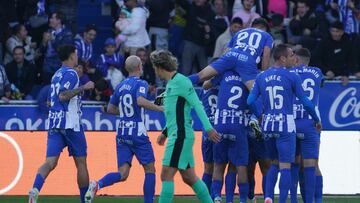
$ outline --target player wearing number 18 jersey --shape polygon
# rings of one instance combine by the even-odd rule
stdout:
[[[313,202],[315,197],[317,202],[321,202],[322,186],[322,176],[317,164],[319,156],[320,134],[314,127],[312,118],[307,111],[306,112],[303,105],[297,98],[294,103],[294,112],[296,127],[296,133],[301,136],[297,136],[300,142],[300,151],[304,167],[304,187],[302,191],[305,191],[305,197],[304,202]],[[298,65],[291,70],[299,74],[302,80],[302,84],[305,91],[306,95],[315,105],[318,110],[318,106],[320,89],[323,83],[324,77],[320,69],[316,67],[312,67],[308,66],[311,56],[310,51],[304,48],[302,48],[294,52],[298,58]],[[293,183],[297,186],[297,181]],[[298,175],[298,171],[296,171]]]
[[[143,167],[145,174],[144,187],[143,185],[144,199],[144,203],[152,203],[153,201],[155,189],[155,170],[154,165],[155,159],[151,143],[149,140],[145,126],[144,119],[144,108],[156,111],[163,111],[162,107],[158,106],[147,100],[148,85],[146,81],[140,79],[142,72],[142,64],[140,58],[136,56],[129,56],[125,62],[125,67],[129,73],[129,77],[123,81],[115,88],[114,93],[111,97],[110,102],[107,109],[108,113],[115,114],[120,116],[120,121],[117,130],[116,143],[118,172],[109,173],[97,182],[98,181],[92,181],[86,194],[86,201],[90,203],[96,194],[97,190],[111,185],[118,182],[126,180],[129,174],[130,168],[132,163],[132,159],[134,155]]]
[[[274,161],[267,174],[266,198],[265,203],[273,202],[274,187],[276,182],[278,163],[280,170],[280,179],[279,183],[280,195],[280,203],[285,203],[291,184],[291,176],[290,167],[295,158],[296,132],[295,123],[293,113],[293,104],[295,97],[298,97],[303,106],[317,123],[318,130],[321,130],[321,124],[317,115],[313,104],[305,95],[302,86],[301,79],[298,74],[292,72],[287,68],[294,67],[296,59],[292,50],[288,45],[279,45],[273,49],[273,55],[275,62],[275,66],[268,69],[257,76],[254,86],[248,98],[248,103],[257,116],[259,114],[255,105],[255,101],[261,94],[264,107],[264,111],[262,121],[263,132],[266,136],[266,145],[270,158]]]

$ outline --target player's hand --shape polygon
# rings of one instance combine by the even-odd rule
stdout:
[[[163,146],[167,138],[162,132],[158,137],[157,140],[157,144],[160,144],[158,145]]]
[[[317,122],[315,125],[316,130],[319,132],[321,132],[322,128],[322,126],[321,122]]]
[[[155,98],[154,104],[159,106],[163,106],[164,98],[164,96],[165,92],[162,93]]]
[[[94,82],[91,81],[87,82],[84,86],[84,90],[89,90],[94,89]]]
[[[208,137],[215,143],[216,143],[220,142],[221,138],[217,131],[214,129],[210,130],[212,131],[206,132],[208,133]]]

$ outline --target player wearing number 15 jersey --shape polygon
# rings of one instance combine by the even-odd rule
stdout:
[[[296,128],[297,136],[298,140],[300,143],[300,151],[304,166],[304,187],[302,191],[306,191],[304,202],[314,202],[314,197],[317,199],[316,202],[321,202],[322,186],[322,177],[318,165],[320,138],[320,134],[314,127],[312,118],[307,111],[306,112],[303,105],[297,98],[294,103],[294,112]],[[321,88],[324,77],[320,69],[316,67],[312,67],[308,66],[311,56],[310,51],[304,48],[301,48],[295,52],[298,59],[298,63],[296,67],[292,68],[293,71],[299,74],[302,80],[302,84],[305,91],[306,95],[315,105],[317,110],[319,99],[320,88]],[[293,184],[297,186],[297,181],[295,180]],[[297,170],[294,174],[298,174]],[[295,194],[295,189],[293,193]]]
[[[73,156],[77,169],[77,177],[80,194],[81,202],[84,202],[84,196],[89,184],[89,179],[86,161],[87,151],[87,146],[85,137],[81,122],[81,102],[80,94],[85,90],[89,90],[94,88],[94,82],[88,82],[83,86],[79,86],[79,78],[76,71],[74,69],[77,65],[78,59],[76,49],[73,45],[61,45],[57,51],[60,59],[62,61],[62,65],[53,76],[51,82],[49,121],[49,126],[47,143],[46,158],[45,162],[38,170],[33,187],[29,193],[29,203],[36,203],[37,201],[38,195],[43,185],[45,180],[52,170],[54,170],[57,164],[60,155],[63,149],[67,146],[70,156]]]
[[[136,56],[129,56],[125,62],[125,67],[129,73],[129,77],[120,83],[115,89],[107,109],[108,113],[115,114],[120,116],[120,121],[118,126],[116,139],[117,157],[118,172],[109,173],[97,182],[98,181],[91,181],[88,191],[85,196],[86,202],[90,203],[96,194],[97,190],[127,179],[130,169],[132,163],[132,159],[134,155],[144,168],[145,174],[144,187],[143,185],[144,199],[144,203],[152,203],[153,201],[155,189],[155,170],[154,165],[155,159],[151,143],[149,140],[145,126],[144,119],[144,108],[156,111],[163,111],[163,108],[154,104],[146,99],[148,90],[148,83],[139,78],[142,73],[142,65],[140,58]]]
[[[280,196],[280,203],[285,203],[291,184],[291,176],[290,167],[295,158],[296,132],[295,123],[293,113],[293,103],[296,96],[318,125],[316,129],[321,130],[321,124],[319,118],[315,112],[314,104],[305,96],[302,86],[301,78],[294,72],[289,71],[289,68],[294,66],[296,58],[292,50],[289,46],[281,44],[275,47],[273,51],[273,55],[275,62],[275,66],[270,68],[258,75],[248,98],[248,103],[255,114],[260,116],[254,103],[260,94],[264,107],[262,122],[263,133],[265,134],[266,146],[270,157],[273,161],[272,165],[268,171],[266,185],[266,196],[265,203],[269,203],[273,201],[274,188],[278,171],[277,170],[279,165],[281,177],[279,182]]]

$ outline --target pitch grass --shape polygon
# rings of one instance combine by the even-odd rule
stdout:
[[[142,203],[143,201],[142,197],[118,197],[98,196],[94,201],[94,203]],[[79,203],[79,197],[77,196],[40,196],[37,203]],[[324,203],[360,203],[360,196],[326,196],[323,200]],[[0,196],[0,203],[24,203],[28,201],[27,196]],[[178,196],[174,198],[173,203],[195,203],[200,202],[193,196]],[[263,198],[257,197],[258,202],[263,202]],[[158,202],[158,198],[156,198],[155,202]],[[237,198],[234,202],[238,202]],[[274,202],[278,202],[277,200]],[[303,201],[298,201],[301,202]]]

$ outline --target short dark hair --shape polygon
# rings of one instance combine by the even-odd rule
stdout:
[[[62,25],[63,24],[64,25],[66,21],[66,16],[60,11],[55,11],[51,16],[54,14],[55,14],[57,19],[60,19]]]
[[[299,48],[301,49],[297,49],[295,52],[296,55],[302,57],[307,58],[311,58],[311,51],[310,53],[309,49],[305,48]]]
[[[231,24],[234,24],[235,23],[243,25],[243,22],[241,18],[237,17],[236,17],[231,20]]]
[[[157,67],[165,70],[169,72],[171,72],[177,70],[177,66],[178,66],[176,57],[173,56],[172,53],[166,50],[156,50],[158,51],[153,51],[150,55],[150,59],[154,67]]]
[[[67,61],[65,60],[69,59],[70,55],[76,52],[76,47],[74,45],[70,44],[62,44],[64,45],[60,45],[57,49],[57,53],[59,57],[60,60],[63,61]]]
[[[90,32],[88,31],[95,30],[93,31],[97,32],[97,26],[94,24],[89,24],[85,27],[84,32]]]
[[[23,51],[24,55],[25,53],[25,48],[22,46],[16,46],[13,50],[12,54],[13,53],[14,55],[15,51],[15,50],[19,49]]]
[[[272,51],[273,57],[275,61],[280,59],[281,56],[286,57],[287,57],[288,53],[288,48],[292,48],[289,45],[285,44],[280,44],[276,46]]]
[[[138,55],[139,52],[145,52],[147,54],[148,53],[146,49],[142,47],[141,47],[136,50],[136,54],[134,55]]]
[[[342,22],[338,21],[333,22],[330,26],[330,28],[335,28],[340,30],[344,30],[344,26]]]
[[[253,21],[251,26],[254,27],[258,27],[258,26],[266,28],[266,31],[269,31],[270,29],[269,25],[266,19],[262,18],[258,18]]]

